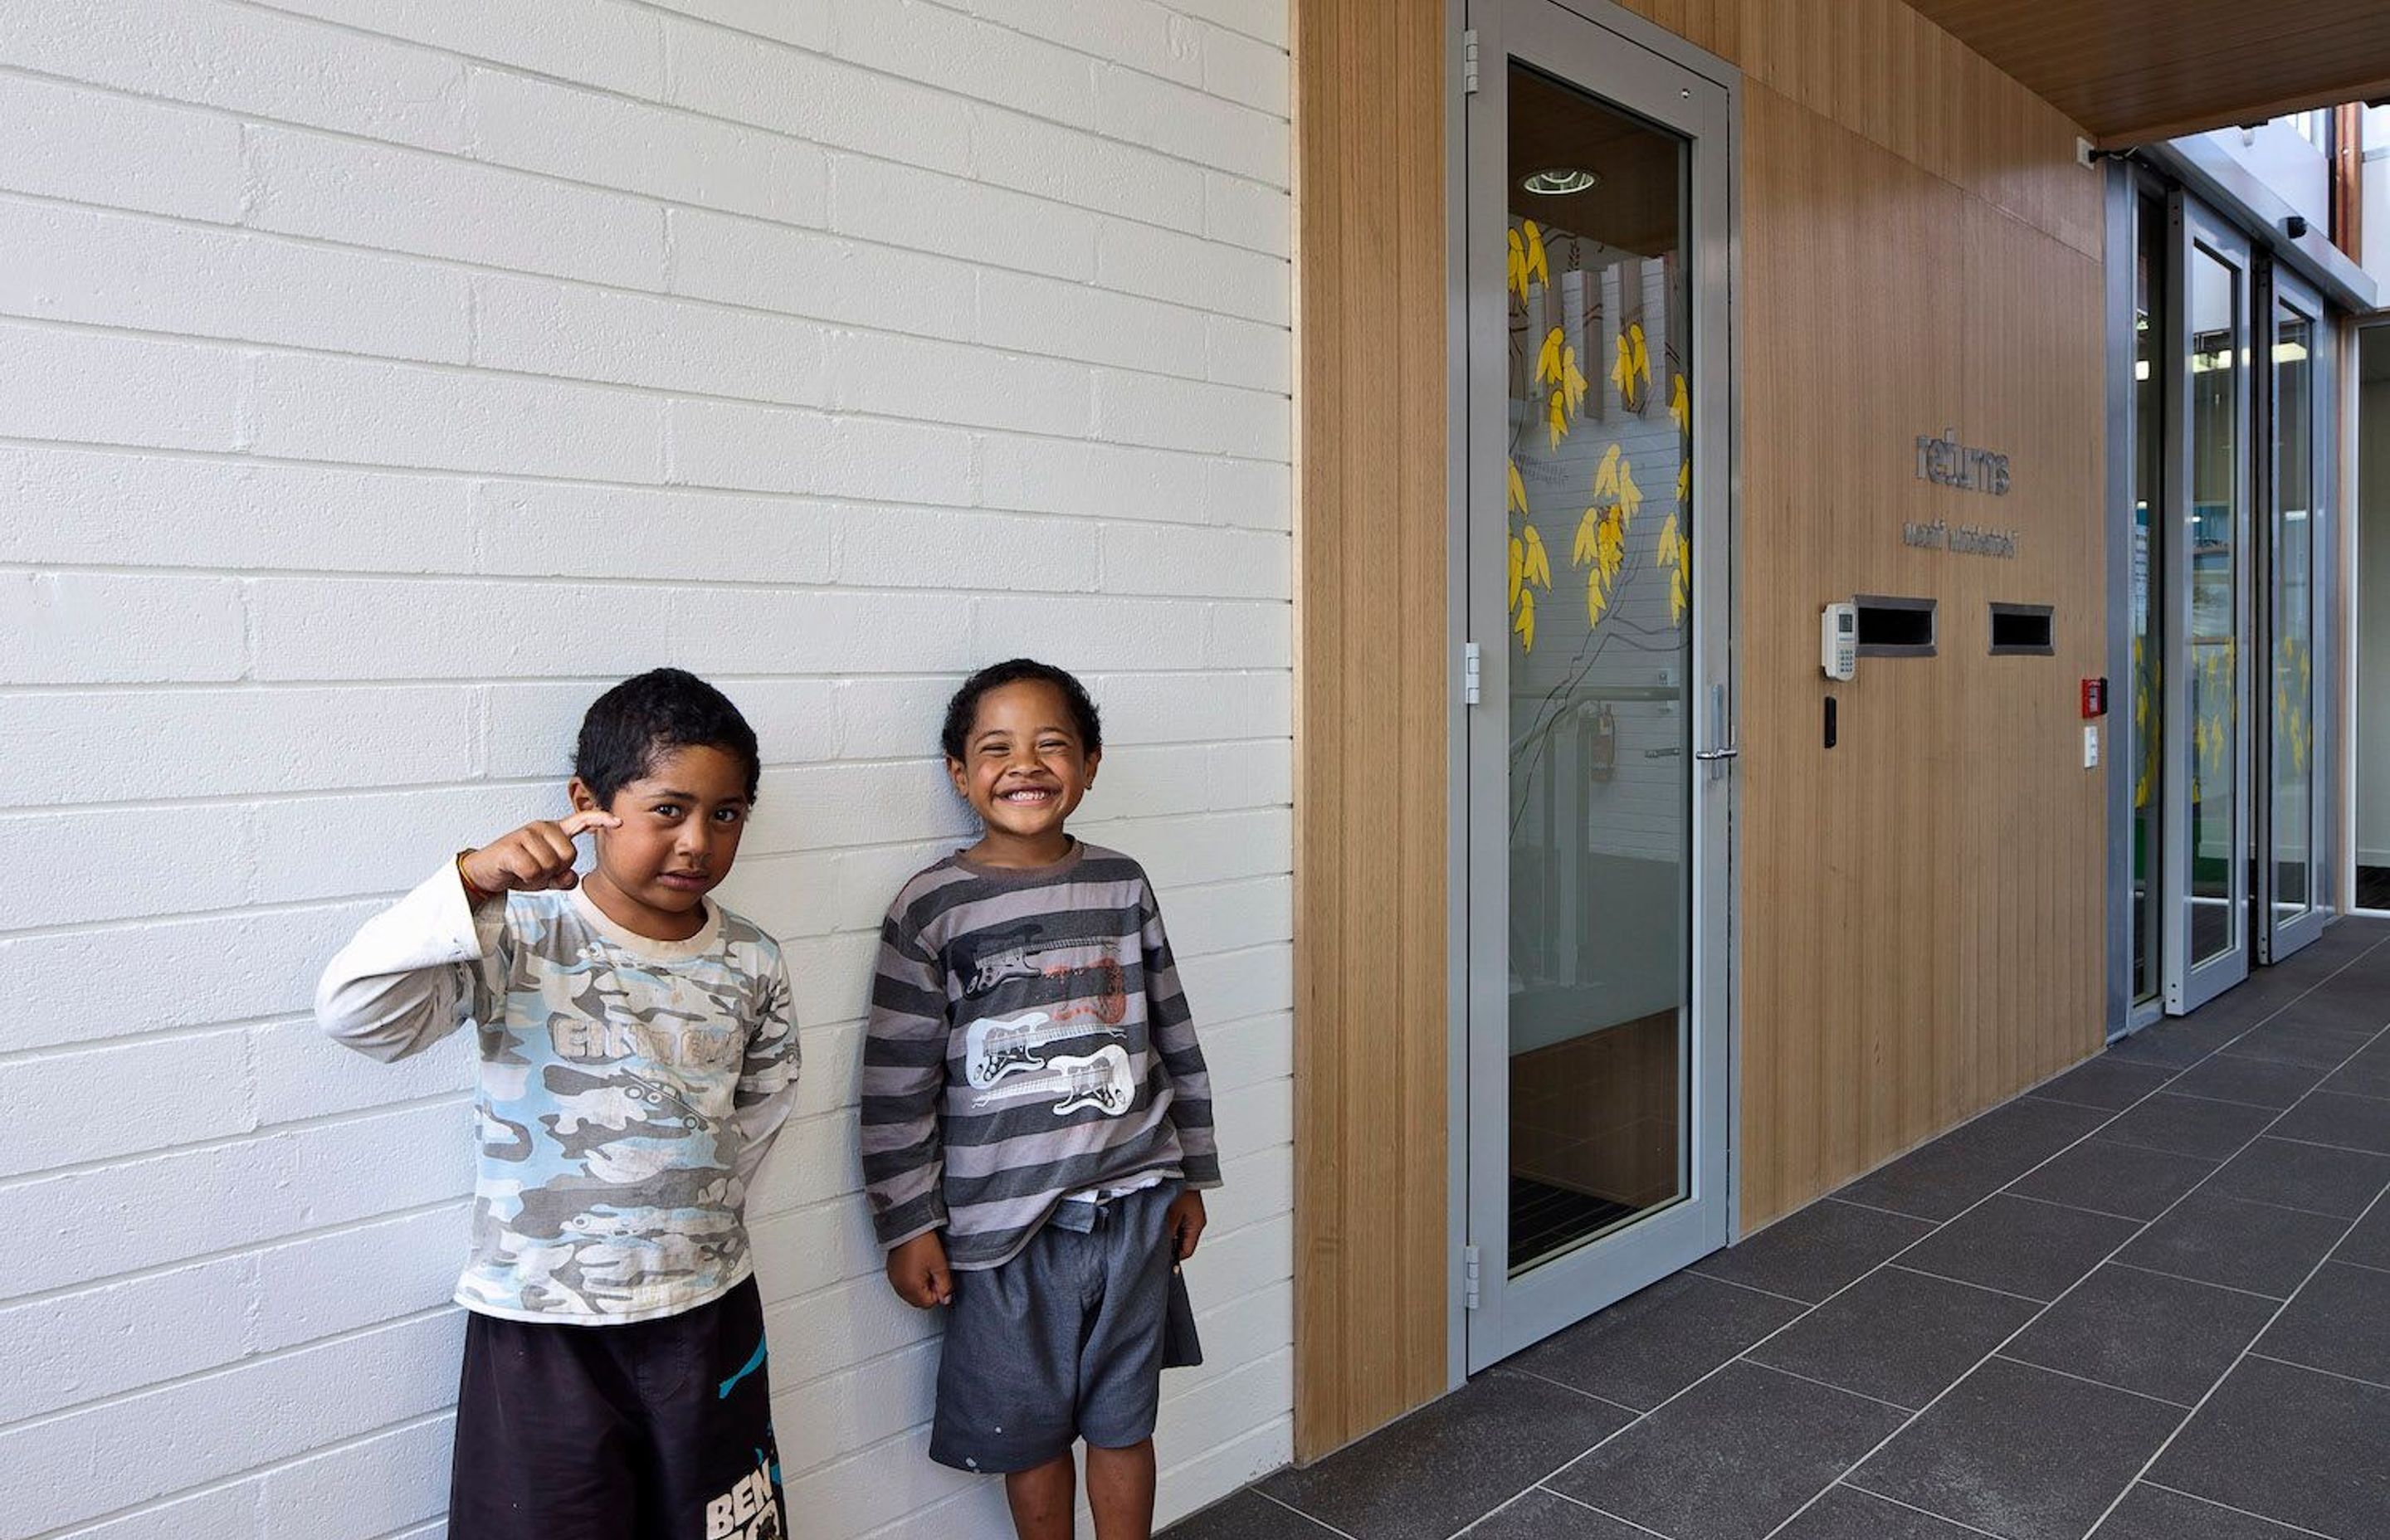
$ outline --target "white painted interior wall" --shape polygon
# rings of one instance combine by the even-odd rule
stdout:
[[[803,1104],[752,1200],[789,1494],[805,1536],[1006,1534],[996,1490],[926,1462],[933,1325],[887,1291],[858,1195],[851,1100],[877,920],[897,883],[964,831],[932,755],[938,703],[966,667],[1026,650],[1084,671],[1107,712],[1112,748],[1084,831],[1142,857],[1157,881],[1213,1058],[1228,1182],[1192,1277],[1212,1360],[1171,1380],[1162,1435],[1165,1515],[1195,1507],[1288,1457],[1291,1395],[1291,657],[1288,16],[1273,0],[79,0],[13,8],[0,40],[0,843],[21,879],[0,892],[0,946],[19,995],[0,1025],[0,1223],[19,1238],[0,1280],[0,1535],[364,1537],[438,1534],[461,1321],[446,1300],[462,1251],[470,1151],[463,1041],[394,1069],[330,1047],[304,1014],[319,966],[358,921],[464,845],[559,806],[572,724],[605,683],[664,661],[713,676],[757,724],[768,764],[760,814],[726,896],[789,943],[806,1036]]]

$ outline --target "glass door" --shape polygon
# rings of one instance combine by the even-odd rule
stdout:
[[[2177,639],[2164,682],[2165,884],[2165,1009],[2189,1012],[2246,977],[2250,962],[2251,751],[2243,638],[2250,590],[2251,283],[2248,246],[2239,235],[2177,194],[2172,366],[2179,391],[2174,405],[2178,437],[2168,499],[2173,548],[2166,557],[2168,629]]]
[[[2266,571],[2259,589],[2261,622],[2268,651],[2256,718],[2262,725],[2258,840],[2258,956],[2268,964],[2287,956],[2320,935],[2331,906],[2322,863],[2329,847],[2319,723],[2328,715],[2322,677],[2330,653],[2319,629],[2319,576],[2329,561],[2329,430],[2330,332],[2319,299],[2312,290],[2276,265],[2269,282],[2265,331],[2268,408],[2261,422],[2271,451],[2265,490]]]
[[[2162,828],[2166,632],[2164,577],[2171,550],[2166,513],[2167,405],[2172,375],[2166,362],[2171,221],[2165,198],[2136,183],[2128,208],[2133,223],[2130,354],[2132,378],[2125,430],[2129,437],[2130,556],[2127,578],[2131,696],[2124,724],[2121,776],[2130,783],[2128,970],[2127,1002],[2131,1025],[2141,1025],[2161,1012],[2165,844]]]
[[[1469,714],[1469,1239],[1474,1286],[1467,1336],[1470,1368],[1481,1368],[1715,1249],[1726,1240],[1727,815],[1733,784],[1727,535],[1727,89],[1548,0],[1471,5],[1482,84],[1468,101],[1468,615],[1482,663],[1481,697]]]

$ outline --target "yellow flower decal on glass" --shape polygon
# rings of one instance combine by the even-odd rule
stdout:
[[[1639,322],[1633,322],[1617,338],[1614,360],[1610,378],[1617,390],[1623,404],[1630,411],[1639,411],[1651,379],[1651,368],[1644,331]]]
[[[1566,433],[1570,417],[1580,415],[1588,384],[1579,366],[1574,348],[1566,343],[1562,327],[1550,327],[1539,352],[1536,366],[1536,379],[1551,388],[1547,410],[1550,446],[1556,449]]]
[[[1670,407],[1670,417],[1680,431],[1690,431],[1690,404],[1687,384],[1682,372],[1673,375]]]
[[[1529,519],[1529,510],[1523,479],[1514,460],[1507,464],[1506,512],[1518,514],[1521,525],[1508,538],[1509,606],[1513,627],[1525,649],[1532,650],[1535,630],[1535,586],[1549,589],[1552,583],[1548,555],[1539,530]]]
[[[1673,512],[1664,523],[1660,538],[1658,560],[1661,565],[1672,570],[1670,597],[1672,623],[1680,625],[1690,607],[1690,543],[1683,533],[1677,517]]]
[[[1530,278],[1549,286],[1549,276],[1548,257],[1539,226],[1533,221],[1524,221],[1521,228],[1508,232],[1507,274],[1508,289],[1523,303],[1528,300]]]

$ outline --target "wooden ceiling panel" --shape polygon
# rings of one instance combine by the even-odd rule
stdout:
[[[2252,121],[2290,111],[2390,94],[2390,5],[2382,0],[1908,0],[1914,8],[2060,109],[2105,145],[2117,145]]]

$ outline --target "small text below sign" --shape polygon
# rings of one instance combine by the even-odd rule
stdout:
[[[2017,554],[2016,532],[1986,529],[1972,525],[1951,526],[1947,520],[1937,520],[1926,522],[1909,522],[1903,525],[1902,543],[1911,547],[1944,550],[1960,555],[1977,555],[2014,560]]]

